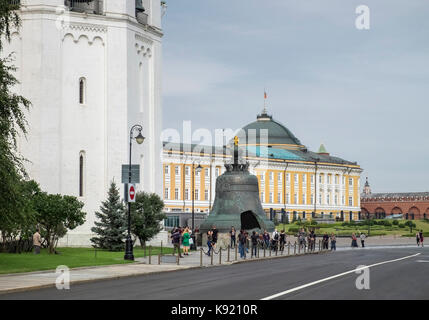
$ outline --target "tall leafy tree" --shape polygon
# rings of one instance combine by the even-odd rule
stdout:
[[[39,185],[33,180],[28,181],[22,180],[16,187],[18,188],[20,196],[20,210],[9,220],[7,224],[3,223],[0,223],[0,232],[2,236],[1,240],[2,244],[0,250],[17,253],[30,248],[32,248],[27,244],[32,243],[32,235],[34,232],[37,224],[36,219],[36,214],[34,204],[34,200],[38,193],[41,192]]]
[[[127,224],[125,207],[120,198],[119,190],[114,181],[112,181],[108,193],[107,200],[103,202],[100,208],[100,212],[94,212],[99,221],[95,221],[95,226],[90,230],[98,236],[91,238],[91,242],[98,248],[107,249],[110,251],[119,251],[124,249],[124,240],[126,236]]]
[[[13,54],[0,59],[0,182],[0,230],[8,227],[13,224],[23,205],[21,199],[19,182],[25,174],[22,158],[17,151],[17,139],[19,135],[25,136],[27,132],[26,128],[25,111],[30,107],[30,102],[23,97],[14,93],[13,88],[18,82],[12,73],[17,69],[12,65],[13,59]],[[20,19],[17,10],[20,4],[10,4],[13,2],[6,0],[0,0],[0,57],[3,56],[4,41],[10,41],[11,32],[20,28]]]
[[[85,222],[86,213],[82,211],[84,203],[78,200],[76,197],[56,194],[49,194],[45,192],[40,192],[35,195],[34,200],[33,207],[36,213],[35,219],[41,228],[41,234],[45,241],[50,253],[54,253],[57,243],[60,238],[65,236],[68,230],[72,230],[81,225]]]
[[[154,193],[138,192],[136,195],[136,202],[131,204],[131,228],[132,232],[139,240],[142,246],[148,241],[161,231],[162,228],[160,224],[161,221],[166,218],[165,214],[162,211],[164,207],[164,203],[158,195]]]

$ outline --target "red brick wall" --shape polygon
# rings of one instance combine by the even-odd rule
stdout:
[[[414,213],[414,219],[423,219],[426,212],[426,218],[429,218],[429,201],[426,200],[422,201],[398,201],[368,200],[362,197],[361,202],[361,207],[363,216],[367,211],[371,215],[375,214],[377,209],[383,209],[387,216],[393,213],[401,213],[405,216],[406,213],[409,213],[409,219],[411,219],[411,213]]]

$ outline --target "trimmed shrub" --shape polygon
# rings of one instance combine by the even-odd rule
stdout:
[[[291,227],[288,229],[288,233],[292,233],[294,234],[299,232],[300,228],[296,227]]]

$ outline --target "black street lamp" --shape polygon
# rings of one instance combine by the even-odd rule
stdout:
[[[199,164],[195,169],[194,166],[194,162],[192,165],[193,173],[193,177],[192,194],[192,232],[194,232],[195,224],[194,219],[195,221],[194,212],[194,208],[195,190],[195,173],[198,172],[198,173],[202,171],[203,168]]]
[[[195,217],[194,209],[195,189],[195,173],[198,172],[198,173],[202,171],[203,168],[199,164],[195,169],[195,162],[193,162],[192,165],[192,211],[192,235],[193,243],[191,246],[191,250],[196,250],[196,239],[194,231],[195,227]]]
[[[314,213],[312,218],[315,218],[317,209],[317,177],[318,161],[320,160],[319,158],[315,158],[314,161],[315,168],[314,181]]]
[[[141,125],[135,125],[131,128],[130,133],[129,158],[129,164],[128,181],[131,185],[131,179],[132,175],[131,172],[131,165],[132,145],[132,140],[135,139],[138,144],[142,144],[144,142],[145,138],[141,133],[143,129]],[[131,202],[127,201],[128,205],[128,232],[126,242],[126,246],[124,259],[127,260],[134,260],[133,249],[133,245],[131,237]],[[138,133],[137,137],[133,138],[133,132],[137,129],[139,133]]]

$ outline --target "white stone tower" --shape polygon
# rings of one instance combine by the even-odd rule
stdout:
[[[15,64],[18,68],[16,75],[21,83],[15,90],[33,103],[28,115],[29,131],[27,139],[20,142],[21,153],[32,162],[27,165],[29,176],[39,182],[43,190],[52,193],[74,195],[84,202],[87,219],[85,225],[70,233],[63,241],[70,245],[88,245],[95,212],[106,197],[107,190],[112,179],[121,187],[121,165],[128,163],[129,130],[133,124],[141,124],[146,139],[143,145],[133,144],[133,164],[141,164],[141,183],[137,189],[162,194],[162,174],[160,156],[162,146],[160,140],[162,124],[161,91],[161,4],[159,0],[21,0],[21,10],[22,28],[12,36],[12,40],[3,53],[15,52]]]

